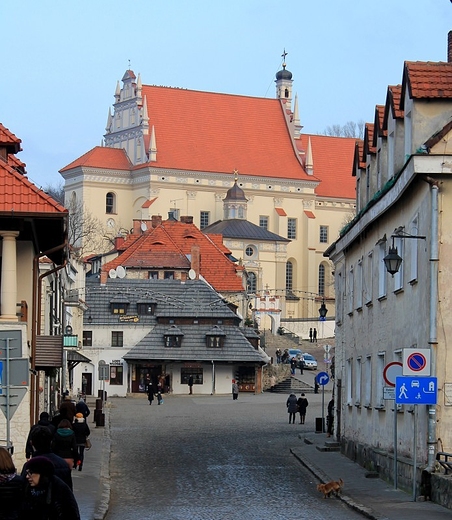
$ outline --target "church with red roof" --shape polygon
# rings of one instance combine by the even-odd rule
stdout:
[[[333,271],[331,263],[322,254],[354,214],[356,198],[352,171],[356,139],[302,133],[302,113],[297,95],[293,93],[293,78],[285,63],[275,77],[276,94],[272,99],[145,84],[132,70],[126,70],[114,93],[113,107],[108,110],[103,145],[95,147],[60,170],[65,182],[66,200],[83,201],[85,206],[105,227],[99,232],[111,239],[129,233],[134,221],[148,222],[153,216],[170,214],[177,220],[188,216],[200,230],[224,219],[224,198],[235,183],[245,193],[247,205],[247,221],[280,238],[260,241],[253,235],[233,237],[227,243],[239,265],[255,280],[252,297],[271,296],[281,299],[281,319],[308,318],[318,319],[318,304],[324,300],[334,306]],[[266,309],[255,311],[265,328],[270,328]],[[305,323],[306,330],[297,330],[306,335],[310,323]]]

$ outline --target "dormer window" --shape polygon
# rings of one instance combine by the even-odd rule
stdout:
[[[122,315],[127,313],[128,307],[131,304],[128,300],[123,297],[116,297],[110,301],[110,308],[111,314],[115,314]]]
[[[137,311],[138,315],[144,315],[153,316],[155,313],[156,306],[156,302],[148,302],[141,301],[137,302]]]
[[[209,348],[221,348],[224,346],[224,342],[226,334],[221,328],[216,325],[206,334],[206,346]]]
[[[165,347],[172,348],[176,348],[181,347],[182,340],[184,335],[180,329],[176,325],[172,325],[164,334],[164,339]]]

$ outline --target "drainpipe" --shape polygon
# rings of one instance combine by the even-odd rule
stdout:
[[[437,346],[438,342],[437,337],[438,276],[439,253],[438,238],[438,210],[439,188],[439,182],[429,177],[424,180],[429,183],[431,190],[431,227],[430,250],[430,291],[429,298],[430,302],[429,323],[429,342],[431,353],[431,375],[436,378],[436,364]],[[434,471],[436,459],[437,440],[436,425],[436,405],[428,405],[428,437],[427,441],[428,453],[428,464],[426,470],[430,472]]]
[[[36,350],[36,336],[39,335],[41,326],[41,308],[42,286],[41,288],[42,279],[67,266],[67,259],[66,257],[62,265],[38,277],[39,269],[39,258],[68,247],[68,243],[66,240],[64,243],[43,253],[40,253],[33,258],[33,293],[32,298],[33,302],[32,315],[32,326],[31,330],[32,334],[31,343],[31,367],[33,375],[31,379],[30,392],[30,414],[31,424],[36,424],[39,413],[39,404],[36,380],[35,364]]]

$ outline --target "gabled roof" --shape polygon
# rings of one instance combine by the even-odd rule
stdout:
[[[70,170],[77,167],[86,167],[119,170],[130,170],[133,166],[128,157],[124,149],[105,147],[97,146],[92,149],[59,171],[62,172]]]
[[[373,142],[373,146],[376,147],[378,138],[381,137],[387,136],[387,129],[384,131],[383,126],[385,111],[385,105],[377,105],[375,108],[374,129]]]
[[[358,170],[364,170],[366,167],[366,162],[364,159],[364,141],[360,139],[356,141],[355,146],[355,150],[353,163],[352,176],[356,176]]]
[[[301,134],[299,139],[296,140],[296,144],[299,151],[305,152],[307,151],[309,139],[311,140],[311,146],[313,161],[313,170],[315,177],[321,181],[315,189],[315,193],[319,196],[355,199],[355,182],[351,174],[353,161],[355,142],[356,138],[349,138],[308,134]]]
[[[400,103],[400,108],[404,109],[404,97],[407,87],[409,95],[412,99],[448,99],[452,98],[452,63],[448,62],[415,62],[405,61],[404,68],[402,86],[402,97]]]
[[[15,154],[22,150],[20,146],[21,140],[15,136],[12,132],[1,123],[0,124],[0,142],[6,149],[8,154]]]
[[[184,269],[189,270],[191,263],[188,256],[192,254],[192,246],[198,246],[200,250],[200,273],[217,291],[228,292],[240,292],[244,290],[241,278],[237,273],[243,269],[232,262],[224,254],[231,253],[228,249],[217,245],[218,238],[211,239],[202,232],[192,223],[187,223],[172,219],[168,219],[156,227],[150,229],[139,236],[131,235],[121,246],[121,252],[118,257],[103,266],[102,271],[108,271],[119,266],[140,269],[165,268]]]
[[[226,238],[238,238],[260,241],[271,241],[290,242],[290,240],[267,230],[248,221],[241,219],[230,219],[228,220],[218,221],[210,225],[203,229],[203,233],[210,235],[211,233],[223,235]]]
[[[364,142],[363,159],[367,154],[375,154],[376,152],[376,148],[374,144],[374,124],[370,123],[366,123],[365,125]]]

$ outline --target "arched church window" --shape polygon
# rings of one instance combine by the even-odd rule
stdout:
[[[285,92],[285,98],[289,98],[289,91],[286,87]]]
[[[115,202],[116,202],[115,198],[115,194],[109,191],[106,195],[106,212],[107,214],[116,213]]]
[[[286,264],[286,291],[291,292],[293,289],[293,266],[292,262],[288,261]]]
[[[325,294],[325,266],[322,264],[319,265],[318,278],[318,294],[322,296],[326,295]]]

